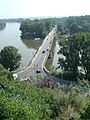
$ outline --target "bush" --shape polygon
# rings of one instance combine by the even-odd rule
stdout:
[[[55,80],[48,78],[44,78],[44,79],[37,82],[37,87],[44,88],[54,88],[58,86],[58,85]]]
[[[36,87],[35,85],[28,82],[24,83],[21,82],[16,80],[10,80],[2,75],[1,77],[0,75],[0,120],[42,120],[71,120],[86,119],[90,119],[89,117],[90,111],[90,106],[89,102],[90,98],[89,93],[90,95],[90,88],[89,84],[85,83],[83,85],[81,84],[77,86],[73,86],[61,85],[57,86],[56,82],[49,79],[41,80],[43,81],[38,81],[38,85]],[[87,95],[85,94],[88,93]]]
[[[80,119],[84,119],[82,120],[86,119],[84,120],[89,120],[90,118],[90,104],[85,108],[84,109],[80,114]]]
[[[13,76],[11,72],[10,72],[6,69],[0,64],[0,76],[5,77],[11,80],[12,78],[13,80]]]

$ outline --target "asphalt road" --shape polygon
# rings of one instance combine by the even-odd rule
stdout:
[[[56,28],[53,28],[51,32],[47,35],[39,49],[33,58],[29,65],[22,70],[20,70],[20,71],[15,74],[17,74],[19,79],[22,80],[24,80],[30,78],[30,76],[39,74],[43,75],[41,76],[45,75],[44,70],[43,72],[43,68],[48,58],[52,45],[55,35],[56,31]],[[39,73],[37,73],[37,70],[41,72]]]

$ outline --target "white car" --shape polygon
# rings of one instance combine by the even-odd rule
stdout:
[[[18,75],[17,74],[13,74],[13,78],[16,79],[18,78]]]

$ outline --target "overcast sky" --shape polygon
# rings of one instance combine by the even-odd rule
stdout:
[[[0,0],[0,18],[21,18],[32,17],[49,16],[51,17],[56,16],[71,16],[86,15],[90,15],[90,0]]]

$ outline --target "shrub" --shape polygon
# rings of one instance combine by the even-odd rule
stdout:
[[[82,112],[80,114],[80,119],[81,119],[85,120],[83,119],[88,120],[90,119],[90,103],[88,106],[84,108]]]
[[[58,84],[55,80],[48,78],[50,79],[46,78],[45,79],[38,81],[37,86],[37,87],[44,88],[54,88],[58,86]]]

